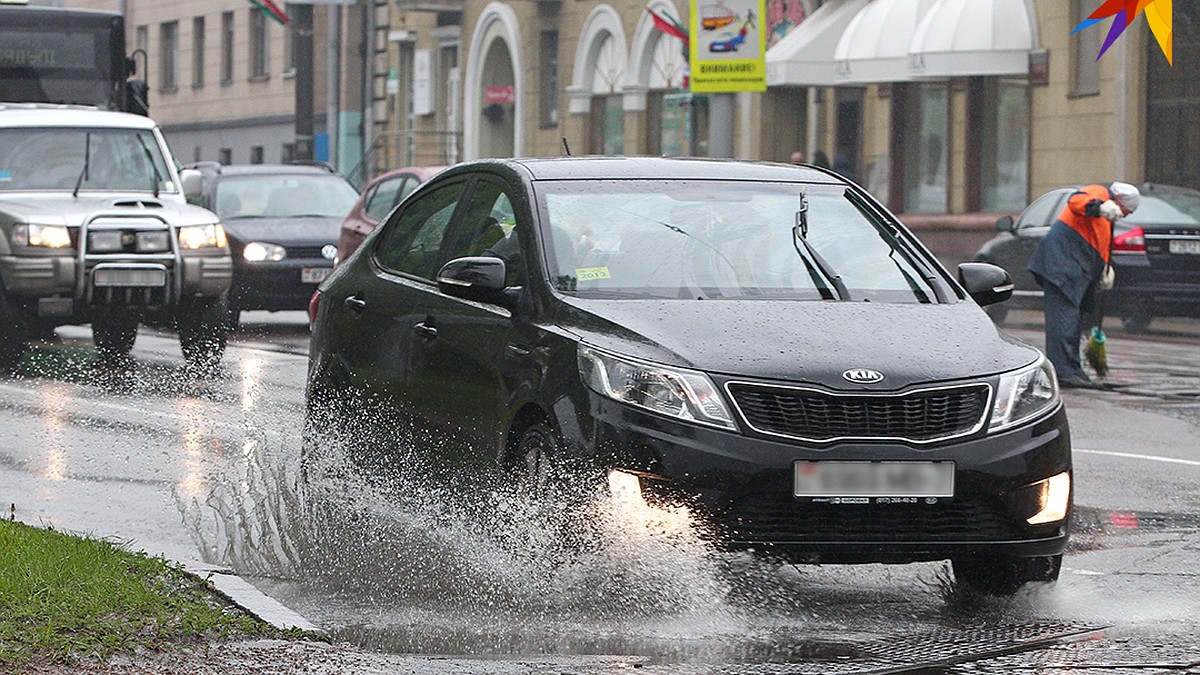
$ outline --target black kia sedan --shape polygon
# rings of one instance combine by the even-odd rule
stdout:
[[[1200,317],[1200,191],[1175,186],[1147,183],[1139,187],[1142,196],[1138,210],[1115,223],[1111,261],[1116,275],[1114,285],[1104,298],[1105,315],[1120,318],[1127,329],[1145,330],[1156,317],[1176,316]],[[990,306],[987,313],[1003,322],[1009,308],[1043,309],[1042,291],[1027,268],[1031,255],[1077,188],[1068,186],[1051,190],[1034,201],[1016,219],[1006,215],[997,221],[997,234],[980,248],[974,259],[1003,267],[1014,279],[1014,295],[1010,301]]]
[[[316,287],[332,270],[342,221],[358,199],[358,193],[345,178],[323,166],[296,164],[270,165],[224,165],[207,162],[191,165],[202,172],[202,194],[189,195],[189,200],[216,212],[225,226],[234,260],[234,271],[230,294],[230,324],[236,326],[241,312],[247,310],[304,310]]]
[[[447,461],[495,464],[536,485],[561,465],[585,463],[607,472],[609,484],[649,500],[674,500],[690,507],[722,547],[747,548],[799,562],[857,563],[950,560],[959,583],[991,593],[1011,593],[1027,582],[1056,580],[1068,534],[1072,490],[1069,430],[1053,369],[1040,352],[1000,334],[979,306],[1007,298],[1012,286],[1008,275],[992,265],[965,262],[953,276],[878,201],[834,173],[813,167],[698,159],[569,157],[480,161],[449,168],[406,199],[320,287],[309,308],[313,326],[307,395],[310,413],[325,401],[391,407],[456,451]]]

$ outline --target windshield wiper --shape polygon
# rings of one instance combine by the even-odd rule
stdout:
[[[162,177],[154,161],[153,155],[147,146],[141,134],[137,134],[136,137],[153,172],[154,173],[150,176],[153,182],[152,188],[153,196],[157,198],[159,195],[159,186],[162,180]]]
[[[89,178],[90,156],[90,131],[85,133],[85,159],[83,167],[74,187],[73,193],[73,197],[77,198],[81,185],[84,180]]]
[[[839,300],[846,301],[851,299],[850,294],[839,274],[834,271],[828,263],[807,240],[808,227],[807,216],[808,205],[806,197],[802,195],[800,208],[796,213],[796,224],[793,229],[793,244],[814,279],[814,283],[818,283],[817,272],[835,288]],[[828,290],[823,284],[819,284],[821,288]]]

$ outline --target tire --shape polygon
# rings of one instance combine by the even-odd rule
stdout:
[[[1137,333],[1144,332],[1148,329],[1153,320],[1153,316],[1146,312],[1137,312],[1130,315],[1120,317],[1125,330]]]
[[[1008,596],[1014,594],[1027,583],[1052,583],[1058,580],[1062,562],[1062,554],[1057,555],[1022,558],[999,556],[975,556],[952,559],[952,566],[955,578],[959,586],[985,595],[998,596]]]
[[[92,324],[93,341],[102,360],[109,361],[122,359],[126,358],[131,351],[136,340],[140,317],[134,313],[105,312],[95,317]]]
[[[9,303],[6,293],[0,287],[0,369],[11,369],[17,366],[26,348],[26,342],[29,336],[26,323],[18,311]]]
[[[996,303],[996,304],[985,306],[985,311],[994,323],[1003,323],[1007,317],[1009,310],[1005,303]]]
[[[223,294],[216,298],[201,298],[193,299],[181,304],[177,311],[177,324],[182,354],[190,367],[206,370],[214,368],[219,364],[226,346],[228,317],[229,313],[227,296]]]
[[[544,495],[554,488],[561,478],[556,463],[562,460],[559,454],[560,446],[553,432],[546,423],[540,421],[532,424],[522,432],[520,437],[515,445],[512,457],[512,466],[515,480],[519,482],[523,490],[535,495]]]

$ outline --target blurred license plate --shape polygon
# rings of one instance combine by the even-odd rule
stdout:
[[[166,284],[166,275],[165,270],[157,269],[98,269],[93,272],[93,284],[97,287],[160,287]]]
[[[319,283],[325,280],[331,272],[333,268],[302,268],[301,275],[303,283]]]
[[[1172,254],[1189,254],[1200,255],[1200,241],[1194,240],[1169,240],[1169,252]]]
[[[816,462],[795,462],[794,467],[794,494],[798,497],[952,497],[954,493],[954,462],[852,462],[820,461]]]

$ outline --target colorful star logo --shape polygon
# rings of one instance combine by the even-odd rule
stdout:
[[[1110,17],[1116,17],[1105,41],[1097,57],[1097,61],[1115,41],[1143,11],[1155,37],[1168,62],[1173,64],[1172,41],[1172,0],[1106,0],[1100,7],[1071,32],[1072,34]]]

